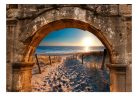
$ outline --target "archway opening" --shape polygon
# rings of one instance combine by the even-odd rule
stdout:
[[[33,32],[32,36],[28,37],[25,42],[29,42],[27,41],[31,42],[26,47],[24,51],[24,55],[22,56],[24,56],[22,60],[24,62],[32,62],[32,57],[34,53],[36,48],[44,37],[47,36],[50,32],[54,32],[53,31],[62,29],[67,28],[78,28],[84,30],[86,30],[90,32],[96,36],[102,43],[107,49],[107,50],[109,54],[111,64],[112,63],[114,63],[114,59],[115,53],[113,48],[108,39],[109,38],[106,38],[102,32],[96,28],[89,24],[78,20],[72,19],[59,19],[61,20],[57,20],[49,23],[39,28],[38,29],[36,32]]]
[[[59,91],[67,92],[70,91],[77,92],[82,91],[86,91],[91,92],[96,91],[110,91],[109,86],[109,72],[108,68],[104,65],[109,63],[109,53],[105,50],[108,50],[106,48],[98,38],[93,34],[85,30],[83,30],[76,28],[63,28],[65,29],[55,30],[56,31],[50,33],[44,37],[42,41],[40,42],[35,51],[34,58],[34,62],[35,60],[36,64],[33,69],[32,87],[32,91],[54,91],[52,92]],[[36,73],[40,73],[41,74],[36,74]]]

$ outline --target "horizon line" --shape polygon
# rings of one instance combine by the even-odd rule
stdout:
[[[64,45],[48,45],[49,46],[62,46]],[[41,46],[48,46],[46,45],[38,45]],[[73,46],[75,45],[69,45],[68,46]],[[80,46],[83,47],[87,47],[85,46]],[[87,46],[90,47],[94,47],[92,46]],[[102,46],[100,47],[104,47],[106,46]],[[67,45],[65,45],[63,46],[67,46]],[[77,45],[76,44],[76,46],[77,46]]]

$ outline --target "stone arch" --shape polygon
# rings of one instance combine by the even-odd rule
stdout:
[[[107,49],[109,53],[111,63],[113,63],[113,59],[112,61],[114,55],[114,51],[112,46],[109,41],[106,37],[102,32],[91,25],[82,21],[77,20],[73,19],[63,19],[55,21],[54,21],[47,24],[38,29],[35,33],[30,39],[30,37],[25,40],[31,40],[28,42],[30,42],[26,48],[25,50],[26,50],[24,54],[25,54],[23,58],[23,61],[28,62],[30,62],[32,58],[31,58],[35,50],[35,49],[43,38],[51,32],[53,31],[62,29],[67,28],[78,28],[84,30],[86,30],[90,32],[96,36],[98,37],[98,38],[103,44]]]
[[[110,27],[113,24],[116,19],[115,17],[112,21],[112,19],[102,15],[102,12],[100,16],[93,15],[95,14],[93,9],[91,7],[85,8],[87,7],[69,5],[68,6],[64,6],[50,7],[50,9],[46,9],[39,13],[37,13],[31,17],[22,17],[18,19],[22,20],[31,18],[33,19],[29,20],[27,24],[25,25],[21,28],[22,32],[21,31],[19,39],[25,46],[22,47],[23,51],[23,52],[18,54],[21,54],[21,57],[19,61],[26,62],[30,62],[31,60],[30,56],[34,51],[34,45],[36,44],[34,40],[34,39],[38,39],[39,42],[40,37],[42,40],[42,35],[44,36],[50,32],[54,30],[56,30],[68,27],[77,28],[79,28],[83,30],[87,30],[91,32],[99,38],[106,47],[108,50],[111,57],[110,60],[113,63],[119,62],[116,60],[114,60],[119,58],[116,56],[117,52],[115,49],[114,38],[116,38],[114,32],[117,30],[114,28]],[[37,35],[41,33],[43,34],[40,36]],[[105,27],[109,27],[109,28],[106,29]]]
[[[14,51],[15,56],[14,59],[15,59],[12,65],[13,77],[12,75],[13,79],[12,84],[15,86],[12,86],[12,91],[31,91],[31,85],[30,81],[31,75],[32,77],[31,70],[33,65],[32,60],[32,56],[35,50],[35,48],[44,37],[45,36],[49,33],[55,30],[59,30],[59,29],[72,27],[73,28],[79,28],[83,30],[87,30],[91,32],[99,38],[106,47],[108,49],[110,56],[110,78],[111,82],[110,89],[112,91],[126,91],[129,85],[126,81],[127,75],[127,66],[129,63],[127,59],[127,46],[131,46],[131,41],[128,45],[126,39],[127,37],[126,32],[131,33],[131,32],[127,26],[126,22],[131,22],[131,12],[129,17],[127,12],[122,13],[121,8],[117,10],[117,5],[115,5],[115,8],[109,5],[97,5],[96,10],[94,6],[95,5],[86,5],[82,7],[81,5],[66,5],[62,4],[64,5],[57,5],[53,7],[52,5],[46,5],[46,8],[44,8],[36,10],[37,5],[27,5],[28,7],[21,5],[20,11],[17,13],[9,10],[9,21],[14,18],[14,20],[18,22],[16,26],[20,28],[15,30],[17,35],[16,40],[13,42],[16,43]],[[33,8],[32,9],[34,10],[27,10],[29,9]],[[22,8],[23,6],[23,10],[21,10]],[[124,13],[126,13],[126,17],[125,15]],[[128,59],[130,56],[129,54]],[[122,6],[121,4],[120,7]],[[10,13],[15,13],[13,14]],[[122,42],[120,43],[117,42]]]

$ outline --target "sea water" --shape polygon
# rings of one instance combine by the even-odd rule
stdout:
[[[39,46],[36,48],[36,52],[34,53],[39,54],[66,54],[75,53],[86,52],[86,48],[87,48],[87,52],[98,51],[102,51],[106,48],[102,46],[94,46],[90,47],[80,46]]]

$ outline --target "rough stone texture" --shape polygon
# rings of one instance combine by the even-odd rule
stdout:
[[[13,69],[13,78],[16,80],[12,80],[12,85],[13,83],[12,90],[10,91],[15,91],[16,92],[21,91],[22,92],[31,91],[31,82],[32,72],[32,68],[34,64],[35,63],[14,63],[12,67]]]
[[[12,5],[7,5],[7,68],[11,70],[7,70],[7,90],[11,90],[10,87],[11,89],[12,74],[8,74],[13,69],[10,67],[13,63],[20,62],[30,62],[32,61],[32,57],[36,47],[39,43],[46,35],[52,31],[57,30],[64,28],[70,27],[84,29],[82,30],[87,30],[91,32],[99,38],[104,45],[105,45],[109,52],[110,58],[110,63],[113,64],[119,64],[121,67],[122,63],[127,65],[123,70],[125,69],[125,73],[124,75],[128,81],[125,81],[126,82],[125,90],[123,88],[123,91],[127,91],[131,91],[131,72],[130,67],[132,62],[131,59],[131,43],[132,45],[131,37],[132,39],[131,30],[131,6],[133,5],[128,5],[126,4],[122,5],[116,4],[118,5],[101,5],[103,4],[97,5],[98,4],[90,5],[75,5],[77,4],[71,5],[66,5],[68,4],[60,5],[26,5],[14,5],[10,4]],[[115,82],[115,83],[120,80],[124,81],[124,80],[124,79],[115,80],[114,78],[113,82]],[[122,89],[116,90],[113,89],[113,91],[120,91]],[[110,70],[112,70],[113,65],[111,68]],[[118,74],[118,78],[120,78],[119,76]],[[112,74],[116,73],[112,71],[114,73]]]

